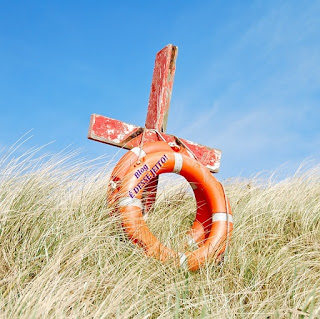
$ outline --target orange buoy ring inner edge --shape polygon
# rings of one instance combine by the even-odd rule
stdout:
[[[196,270],[203,265],[206,261],[222,254],[226,247],[226,239],[231,235],[233,227],[232,213],[229,204],[226,200],[222,186],[211,174],[208,169],[198,162],[183,154],[171,152],[157,152],[148,154],[141,159],[140,164],[132,165],[125,176],[121,185],[118,196],[119,211],[124,229],[132,241],[143,247],[148,255],[156,257],[162,261],[166,261],[170,259],[175,259],[177,264],[192,270]],[[143,189],[154,176],[164,173],[173,173],[181,174],[190,182],[195,183],[203,194],[207,205],[212,213],[212,220],[210,234],[202,246],[195,250],[182,253],[177,252],[163,245],[152,233],[143,219],[141,198]],[[147,169],[137,178],[135,173],[139,168],[140,172],[143,166]]]
[[[162,151],[167,151],[178,152],[191,157],[194,157],[189,151],[182,147],[179,149],[174,150],[168,143],[161,141],[149,142],[143,145],[141,150],[137,147],[132,149],[123,156],[118,162],[111,173],[107,195],[109,202],[111,206],[115,203],[118,191],[123,178],[127,173],[131,165],[136,163],[140,152],[143,157],[150,153]],[[211,212],[207,208],[201,191],[198,190],[196,184],[190,183],[192,189],[197,203],[197,211],[195,220],[188,234],[189,240],[188,242],[190,246],[196,245],[201,246],[210,233],[211,225]],[[143,215],[145,212],[143,209]]]

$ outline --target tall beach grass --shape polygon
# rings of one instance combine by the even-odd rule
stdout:
[[[30,150],[17,159],[11,154],[4,154],[0,160],[0,318],[9,318],[320,318],[320,165],[315,165],[281,181],[277,181],[272,175],[247,179],[232,179],[225,182],[225,188],[233,209],[235,227],[231,244],[224,262],[218,265],[210,263],[197,272],[189,272],[147,257],[142,250],[129,242],[121,228],[119,217],[109,213],[112,208],[107,206],[106,191],[108,176],[111,166],[76,160],[73,153],[65,152],[48,156],[38,156],[36,150]],[[152,231],[169,245],[178,244],[192,222],[195,212],[195,203],[183,186],[175,186],[175,191],[163,191],[148,222]]]

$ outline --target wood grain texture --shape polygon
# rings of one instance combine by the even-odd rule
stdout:
[[[156,56],[149,100],[147,116],[145,124],[146,128],[151,129],[155,129],[161,132],[166,132],[167,123],[174,79],[178,49],[179,48],[170,44],[158,52]]]
[[[131,149],[140,146],[142,136],[143,128],[135,125],[129,124],[110,118],[95,114],[94,113],[91,117],[88,135],[89,139],[127,149]],[[198,160],[212,172],[214,173],[218,172],[220,164],[221,154],[220,150],[211,148],[197,143],[192,142],[182,138],[178,138],[172,135],[162,133],[161,135],[167,143],[184,144],[195,155]],[[162,140],[156,131],[151,129],[146,129],[144,137],[144,143]]]

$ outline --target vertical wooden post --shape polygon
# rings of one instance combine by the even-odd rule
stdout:
[[[157,131],[165,133],[166,131],[168,117],[173,84],[176,66],[176,61],[179,48],[170,44],[158,52],[156,56],[150,95],[149,99],[148,110],[145,125],[147,129],[156,129]]]
[[[152,81],[147,114],[145,125],[146,129],[154,129],[161,133],[165,133],[166,131],[173,85],[176,66],[176,62],[178,51],[178,47],[170,44],[156,54],[155,62]],[[159,178],[157,176],[145,189],[143,193],[144,207],[144,212],[146,215],[155,202]]]

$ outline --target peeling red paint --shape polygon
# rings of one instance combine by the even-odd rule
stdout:
[[[142,137],[143,128],[99,115],[93,114],[91,117],[91,124],[89,130],[88,138],[108,144],[128,149],[140,146]],[[160,135],[169,143],[179,143],[179,140],[183,142],[203,165],[207,166],[211,172],[217,172],[220,164],[221,150],[214,149],[183,139],[177,140],[175,136],[164,133]],[[155,141],[162,140],[156,131],[151,129],[146,129],[144,137],[144,143]],[[134,137],[136,132],[141,133]]]
[[[156,57],[150,94],[146,121],[145,126],[150,129],[156,129],[160,132],[165,132],[166,130],[168,116],[171,97],[176,65],[176,60],[178,52],[178,48],[170,44],[157,53]]]
[[[120,144],[132,134],[139,129],[139,127],[109,118],[93,114],[91,122],[92,124],[89,130],[89,135],[100,137],[112,141],[109,143],[113,145],[116,144]]]
[[[178,51],[177,47],[170,44],[158,52],[156,56],[147,114],[145,126],[144,143],[148,142],[162,140],[156,131],[161,132],[161,136],[168,142],[179,144],[181,142],[194,154],[196,158],[212,172],[216,172],[219,170],[221,155],[221,151],[204,146],[184,139],[177,139],[175,136],[166,134],[166,128],[172,90],[175,71],[176,60]],[[91,117],[88,138],[108,144],[128,149],[135,147],[140,146],[142,137],[143,128],[135,125],[129,124],[110,118],[94,114]]]

